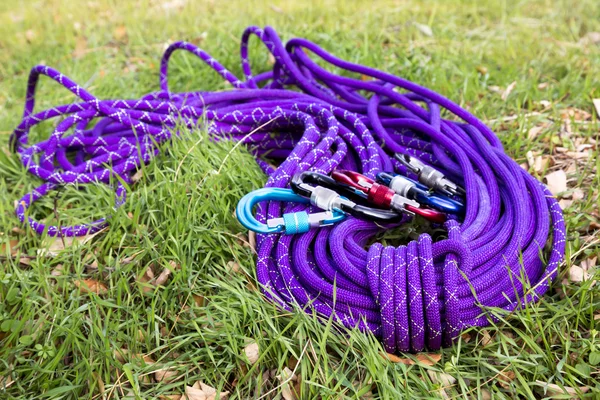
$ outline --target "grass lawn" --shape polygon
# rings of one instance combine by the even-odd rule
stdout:
[[[232,398],[528,398],[600,397],[600,285],[594,285],[595,258],[600,251],[598,121],[591,100],[600,97],[600,8],[598,0],[479,1],[439,0],[416,5],[406,1],[225,1],[8,0],[0,3],[0,357],[0,399],[124,399],[176,398],[199,380]],[[21,117],[29,68],[40,62],[56,68],[101,98],[136,98],[158,89],[158,62],[168,42],[185,39],[202,47],[239,75],[239,38],[245,26],[272,24],[285,40],[297,36],[309,38],[342,58],[389,71],[429,87],[453,99],[488,123],[499,135],[510,155],[540,179],[556,171],[565,171],[569,189],[561,195],[568,229],[567,255],[556,283],[541,302],[522,311],[506,315],[494,326],[466,331],[454,346],[420,362],[392,362],[381,356],[382,348],[375,338],[355,331],[342,336],[303,313],[283,313],[265,301],[256,286],[252,240],[232,215],[237,201],[247,192],[262,185],[265,178],[246,150],[231,143],[210,143],[202,131],[193,131],[166,146],[160,156],[142,169],[139,181],[129,189],[126,205],[113,212],[114,197],[106,187],[67,188],[35,205],[32,213],[48,222],[77,223],[112,214],[110,228],[79,244],[37,236],[19,223],[13,212],[14,201],[40,183],[25,171],[16,156],[8,152],[8,136]],[[213,90],[230,88],[199,61],[178,52],[171,64],[172,90]],[[47,79],[39,87],[38,111],[74,100],[74,96]],[[264,71],[271,67],[266,50],[252,43],[253,64]],[[47,136],[53,125],[45,124],[31,134]],[[258,359],[250,354],[255,342],[258,346]],[[167,281],[157,286],[160,273]]]

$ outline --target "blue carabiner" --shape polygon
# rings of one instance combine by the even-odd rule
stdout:
[[[260,233],[268,234],[275,233],[283,233],[287,234],[306,233],[310,228],[330,225],[336,223],[345,219],[346,214],[338,210],[326,211],[314,214],[309,214],[305,211],[290,213],[286,213],[280,218],[269,219],[266,224],[257,221],[253,213],[253,208],[257,203],[265,201],[278,201],[291,202],[303,204],[310,204],[310,199],[299,195],[290,189],[276,188],[262,188],[249,193],[242,198],[239,202],[236,209],[236,215],[240,223],[248,229]]]

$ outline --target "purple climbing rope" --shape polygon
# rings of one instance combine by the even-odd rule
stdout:
[[[295,38],[284,45],[272,28],[248,27],[241,40],[242,81],[205,52],[186,42],[177,42],[168,48],[161,61],[160,90],[135,100],[100,100],[59,72],[47,66],[33,67],[29,78],[24,115],[11,140],[26,169],[45,182],[19,201],[15,214],[40,234],[75,236],[98,231],[108,222],[104,219],[77,226],[46,226],[26,213],[31,204],[61,184],[114,184],[117,206],[125,201],[126,192],[115,176],[128,182],[139,165],[149,162],[182,123],[191,128],[203,123],[214,140],[242,140],[257,158],[258,163],[268,176],[267,187],[287,187],[294,173],[310,170],[327,174],[336,168],[358,171],[373,179],[377,172],[394,170],[410,175],[392,156],[396,153],[408,154],[436,167],[466,189],[466,211],[462,223],[452,219],[445,223],[449,238],[434,243],[427,233],[401,247],[367,245],[382,228],[373,223],[350,217],[336,225],[296,235],[258,235],[257,277],[267,298],[288,310],[298,306],[347,326],[375,333],[388,352],[433,350],[451,343],[465,327],[489,325],[487,306],[513,310],[542,297],[555,277],[565,249],[565,227],[560,207],[547,189],[505,154],[500,141],[485,124],[447,98],[398,76],[336,58],[308,40]],[[175,50],[185,50],[201,58],[236,89],[231,91],[175,93],[168,90],[168,62]],[[80,101],[34,113],[35,90],[40,75],[48,76],[78,96]],[[276,58],[272,71],[254,76],[248,58],[248,42],[254,34]],[[304,210],[306,206],[272,201],[259,207],[257,218],[262,222],[289,212]],[[58,117],[63,117],[47,140],[31,144],[27,136],[34,125]],[[323,68],[308,55],[346,72],[341,76]],[[282,161],[277,169],[270,168],[262,156]],[[551,251],[543,251],[550,240]]]

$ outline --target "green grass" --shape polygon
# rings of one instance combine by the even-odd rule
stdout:
[[[487,1],[431,1],[421,5],[400,1],[374,1],[367,5],[351,1],[298,2],[200,1],[179,2],[98,0],[86,1],[49,0],[27,3],[1,2],[0,13],[0,241],[19,240],[17,256],[4,249],[0,263],[0,399],[154,398],[181,393],[199,379],[235,398],[282,397],[278,375],[287,367],[297,373],[302,398],[516,398],[546,397],[545,383],[586,389],[590,399],[600,396],[599,333],[600,286],[593,281],[563,283],[571,266],[598,254],[598,151],[594,144],[592,158],[580,161],[568,172],[570,188],[582,188],[585,197],[566,210],[568,233],[567,257],[555,286],[542,301],[521,312],[503,315],[500,323],[484,329],[472,329],[433,366],[393,364],[380,356],[381,347],[374,338],[354,331],[342,336],[304,313],[282,313],[265,301],[256,287],[253,252],[245,232],[232,215],[240,197],[266,180],[245,150],[230,143],[209,143],[202,132],[193,132],[166,146],[161,156],[144,168],[142,180],[129,189],[126,206],[112,212],[112,193],[104,187],[63,190],[33,208],[36,216],[68,223],[81,222],[110,213],[111,227],[83,245],[69,246],[53,258],[37,251],[51,244],[49,238],[40,238],[21,226],[13,213],[13,202],[40,182],[25,172],[16,156],[6,154],[8,136],[21,117],[28,69],[41,61],[62,71],[101,98],[136,97],[158,89],[158,62],[166,43],[184,39],[197,43],[238,74],[238,43],[243,28],[250,24],[275,26],[284,39],[303,35],[341,57],[395,73],[447,95],[490,123],[514,158],[523,163],[529,150],[554,155],[554,168],[566,169],[570,160],[556,151],[556,146],[575,151],[578,145],[599,139],[596,116],[585,124],[573,122],[570,135],[565,134],[560,112],[571,106],[593,113],[591,99],[600,96],[600,46],[584,39],[589,32],[600,32],[600,4],[596,1]],[[172,70],[173,90],[224,89],[228,87],[197,60],[176,54]],[[38,110],[74,100],[72,95],[46,80],[40,84]],[[173,269],[167,284],[157,288],[137,282],[149,270]],[[85,293],[75,283],[91,278],[106,284],[106,294]],[[167,367],[179,373],[173,383],[156,383],[152,372]],[[242,349],[254,340],[260,345],[260,359],[250,366]],[[269,69],[266,51],[255,45],[253,60],[258,70]],[[549,124],[535,139],[527,139],[529,128],[544,122]],[[516,80],[516,86],[505,102],[493,87],[505,88]],[[446,386],[438,374],[449,374],[457,380]],[[431,37],[417,23],[433,27]],[[49,125],[34,134],[47,134]]]

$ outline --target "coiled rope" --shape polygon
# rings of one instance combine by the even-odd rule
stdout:
[[[565,227],[561,210],[548,190],[505,154],[500,141],[484,123],[442,95],[394,75],[336,58],[308,40],[297,38],[283,44],[272,28],[248,27],[241,40],[241,63],[245,79],[239,79],[201,49],[182,41],[167,48],[161,63],[160,90],[135,100],[100,100],[59,72],[47,66],[33,67],[29,78],[24,116],[11,138],[27,170],[46,182],[20,199],[15,214],[39,233],[69,236],[84,235],[101,229],[108,221],[102,219],[89,224],[67,227],[47,226],[25,215],[29,205],[61,184],[111,183],[116,174],[127,183],[140,164],[149,162],[158,151],[158,145],[170,139],[179,123],[192,128],[204,123],[214,140],[242,140],[257,157],[257,162],[269,177],[266,187],[287,187],[293,174],[310,169],[326,174],[337,168],[359,171],[372,179],[378,171],[408,172],[390,156],[396,153],[408,154],[436,167],[466,189],[466,212],[462,224],[452,219],[445,224],[449,238],[433,243],[429,235],[421,234],[419,239],[398,247],[368,244],[382,228],[373,223],[349,217],[343,223],[297,235],[258,235],[257,277],[267,297],[288,310],[294,304],[350,327],[370,331],[381,338],[387,352],[432,350],[451,343],[464,327],[488,325],[491,317],[485,306],[513,310],[539,299],[555,276],[565,248]],[[168,61],[176,50],[187,50],[201,59],[235,87],[235,91],[174,93],[168,90]],[[40,75],[48,76],[75,94],[81,101],[34,113],[35,89]],[[254,76],[248,58],[248,41],[252,35],[258,37],[276,59],[272,71]],[[257,209],[260,222],[307,207],[272,201]],[[47,140],[30,144],[27,137],[32,126],[55,117],[63,117]],[[309,57],[309,52],[328,65],[344,71],[343,75],[328,71]],[[125,202],[125,188],[116,182],[116,205]],[[283,162],[275,170],[259,157],[263,155]]]

